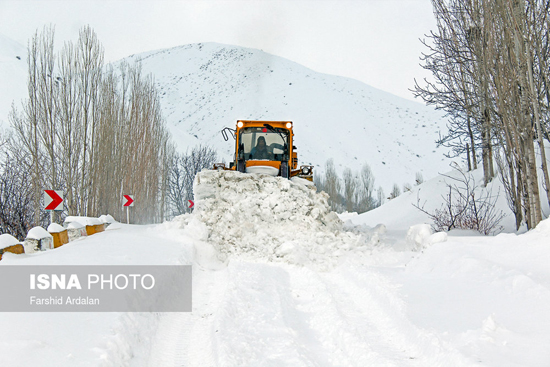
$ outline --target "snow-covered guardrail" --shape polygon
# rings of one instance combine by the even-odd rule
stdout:
[[[81,237],[90,235],[104,231],[106,227],[116,222],[111,215],[103,215],[97,218],[68,216],[66,219],[63,226],[55,223],[50,224],[47,230],[39,226],[32,228],[27,234],[26,238],[22,243],[12,236],[8,234],[0,234],[0,261],[2,258],[2,254],[8,252],[17,254],[30,253],[57,248]]]
[[[81,237],[86,236],[87,236],[86,226],[78,222],[74,221],[67,224],[68,235],[69,237],[69,241],[73,241]]]
[[[8,234],[1,234],[0,237],[0,260],[1,260],[4,253],[9,252],[11,253],[18,254],[24,253],[24,248],[22,244],[14,237]]]
[[[105,230],[108,226],[115,222],[114,218],[110,215],[102,215],[98,218],[104,225]]]
[[[47,232],[51,234],[52,235],[54,244],[54,248],[56,248],[61,246],[69,242],[68,231],[67,229],[56,223],[52,223],[47,227]]]
[[[52,249],[54,248],[53,237],[49,232],[40,226],[36,226],[30,230],[27,234],[24,244],[25,252],[30,253],[43,250]]]
[[[64,222],[64,226],[68,226],[70,223],[77,222],[85,226],[87,235],[92,235],[96,233],[103,232],[105,229],[105,223],[101,220],[97,218],[86,217],[72,216],[68,216]]]

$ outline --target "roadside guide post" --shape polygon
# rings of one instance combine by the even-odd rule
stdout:
[[[59,190],[44,190],[44,199],[43,197],[44,205],[44,210],[50,211],[50,223],[53,223],[53,215],[54,211],[63,211],[63,205],[64,197],[63,191]]]
[[[127,219],[127,224],[129,224],[129,207],[134,206],[134,195],[123,195],[123,206],[126,207]]]

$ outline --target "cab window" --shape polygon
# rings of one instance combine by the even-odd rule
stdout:
[[[247,127],[240,130],[239,137],[239,141],[244,147],[244,155],[246,160],[255,159],[262,159],[282,161],[283,158],[285,144],[288,148],[288,130],[280,128],[276,128],[273,130],[263,127]],[[267,153],[259,154],[262,149],[258,147],[258,141],[261,140],[261,136],[265,140]]]

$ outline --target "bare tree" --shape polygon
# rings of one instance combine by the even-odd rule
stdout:
[[[40,219],[40,200],[42,189],[48,187],[65,190],[68,214],[96,216],[108,212],[119,218],[123,216],[121,204],[122,194],[136,194],[136,205],[132,211],[134,222],[154,222],[164,219],[168,171],[173,149],[161,112],[158,94],[152,76],[143,76],[139,65],[130,66],[123,62],[119,70],[109,67],[105,70],[103,66],[103,49],[91,27],[83,27],[76,44],[66,43],[59,55],[54,53],[53,28],[47,28],[41,33],[36,33],[29,45],[28,63],[29,67],[28,98],[23,104],[23,113],[13,107],[10,116],[16,143],[28,158],[22,161],[27,171],[31,173],[32,203],[36,224]]]
[[[376,206],[380,206],[384,204],[385,200],[385,196],[384,191],[382,187],[379,187],[377,191],[377,201]]]
[[[375,178],[369,165],[366,163],[362,166],[359,178],[360,183],[358,186],[359,193],[358,208],[358,213],[365,212],[371,210],[380,205],[376,201],[373,196]]]
[[[424,180],[423,176],[421,172],[417,172],[416,174],[415,183],[417,185],[421,185],[424,181]]]
[[[369,165],[365,163],[359,173],[355,172],[346,167],[343,172],[343,179],[341,180],[336,172],[333,160],[327,160],[325,167],[325,173],[319,173],[315,175],[314,180],[317,190],[326,192],[329,196],[329,204],[334,211],[344,211],[362,213],[373,209],[381,205],[384,200],[374,199],[374,183],[375,179]]]
[[[27,82],[28,92],[28,98],[27,102],[23,104],[23,111],[20,113],[13,104],[9,117],[10,122],[15,133],[16,138],[20,143],[21,147],[25,150],[30,158],[26,163],[25,169],[31,173],[30,183],[32,188],[32,207],[34,223],[38,223],[40,219],[40,195],[42,187],[42,173],[44,168],[43,163],[39,129],[40,117],[39,88],[40,73],[39,60],[40,39],[37,31],[29,43],[27,59],[28,71],[28,78]]]
[[[217,153],[213,148],[200,145],[183,154],[179,153],[174,154],[169,175],[167,197],[172,216],[190,212],[188,201],[193,199],[193,184],[196,174],[206,168],[211,168],[217,160]]]
[[[341,186],[341,182],[336,171],[333,160],[329,159],[325,165],[325,175],[323,185],[324,190],[329,196],[329,205],[333,211],[339,211],[341,207],[341,198],[340,194]]]
[[[79,38],[76,47],[77,80],[80,91],[80,97],[82,100],[80,105],[81,109],[80,114],[82,122],[82,139],[81,144],[82,154],[82,162],[80,180],[80,211],[89,215],[93,215],[94,209],[93,197],[92,193],[96,188],[97,184],[90,173],[96,170],[95,163],[96,131],[98,120],[99,103],[98,98],[102,76],[103,58],[103,48],[97,38],[96,34],[90,26],[86,26],[79,31]]]
[[[441,138],[439,143],[453,147],[456,154],[466,153],[469,167],[471,157],[475,167],[477,150],[481,148],[485,186],[494,175],[493,160],[497,161],[510,205],[516,217],[516,224],[518,228],[524,220],[529,228],[535,227],[542,219],[538,177],[541,171],[547,199],[550,204],[550,181],[544,147],[544,138],[548,139],[549,104],[550,96],[548,85],[550,70],[547,66],[550,55],[549,17],[550,1],[463,0],[432,0],[438,27],[429,37],[432,42],[424,42],[430,51],[423,56],[424,67],[432,72],[436,82],[426,82],[425,86],[416,85],[415,92],[427,102],[447,111],[451,119],[449,133]],[[537,168],[535,143],[537,144],[542,164]],[[501,157],[493,157],[496,144]]]
[[[42,212],[37,222],[34,217],[34,207],[33,203],[35,199],[32,186],[28,184],[32,178],[32,171],[26,169],[30,164],[29,160],[33,158],[21,153],[20,147],[14,146],[15,140],[8,140],[0,149],[0,233],[8,233],[21,240],[25,238],[28,230],[37,225],[43,225],[48,217]]]
[[[392,190],[388,199],[393,199],[401,195],[401,191],[398,185],[396,184],[395,183],[392,189]]]
[[[79,88],[78,79],[77,55],[75,46],[70,42],[66,43],[58,57],[59,74],[58,79],[57,109],[59,126],[56,131],[60,148],[59,159],[63,162],[60,166],[61,176],[62,183],[72,183],[69,185],[65,184],[63,188],[65,192],[65,198],[66,206],[72,214],[83,214],[80,206],[82,195],[79,184],[82,182],[82,153],[83,129],[81,89]]]
[[[345,168],[343,173],[344,195],[344,199],[346,211],[353,212],[356,207],[357,199],[358,177],[349,168]]]

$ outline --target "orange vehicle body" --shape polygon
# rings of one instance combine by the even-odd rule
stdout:
[[[234,160],[228,168],[221,164],[216,164],[214,168],[217,169],[223,168],[242,172],[256,172],[259,168],[271,167],[271,174],[288,178],[296,176],[312,180],[312,166],[307,165],[298,167],[297,149],[294,145],[293,123],[290,121],[269,121],[247,120],[238,120],[236,126],[235,130],[227,128],[224,130],[230,130],[235,140],[235,149]],[[227,135],[223,137],[227,139]]]

